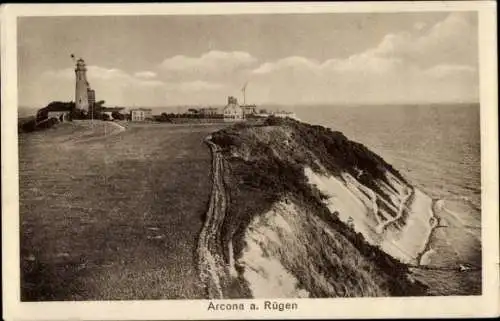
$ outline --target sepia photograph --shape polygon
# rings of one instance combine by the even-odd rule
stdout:
[[[495,268],[485,249],[485,219],[498,224],[498,195],[486,199],[484,177],[491,177],[491,165],[485,170],[485,114],[497,116],[497,107],[483,97],[479,9],[383,10],[328,11],[310,10],[274,12],[263,4],[261,11],[170,13],[91,14],[89,10],[80,13],[19,15],[12,19],[16,29],[8,37],[2,24],[2,42],[16,62],[11,92],[18,127],[14,131],[16,187],[16,239],[19,282],[15,286],[19,304],[62,302],[198,302],[209,319],[224,311],[288,312],[289,318],[311,299],[344,299],[464,297],[482,299],[486,292],[485,268]],[[489,151],[499,155],[489,139]],[[2,123],[2,144],[6,136]],[[496,213],[489,206],[496,202]]]

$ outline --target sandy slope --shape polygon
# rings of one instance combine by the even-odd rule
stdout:
[[[329,197],[324,201],[332,213],[338,213],[338,217],[347,224],[352,221],[354,229],[363,234],[371,244],[380,246],[384,251],[406,263],[415,263],[419,254],[425,247],[426,242],[430,235],[432,212],[432,200],[426,195],[415,188],[414,196],[410,203],[410,193],[398,195],[394,193],[390,195],[397,200],[398,208],[396,216],[393,217],[387,213],[382,221],[375,213],[381,211],[374,201],[377,196],[373,191],[357,182],[355,178],[347,174],[343,175],[344,179],[316,173],[309,168],[305,168],[305,174],[308,178],[309,182]],[[408,218],[404,223],[393,227],[402,216],[403,211],[408,211]],[[397,182],[398,187],[402,182]],[[399,187],[397,189],[403,190]]]

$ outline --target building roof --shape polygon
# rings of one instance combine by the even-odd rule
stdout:
[[[152,109],[148,108],[135,108],[133,109],[129,110],[131,111],[152,111]]]

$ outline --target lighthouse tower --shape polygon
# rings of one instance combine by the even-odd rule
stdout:
[[[89,83],[87,82],[86,73],[87,69],[84,60],[80,58],[81,59],[77,59],[75,72],[76,78],[76,86],[75,103],[75,107],[78,109],[88,111],[89,107],[88,91],[89,87]]]

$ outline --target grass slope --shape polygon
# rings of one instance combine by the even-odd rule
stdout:
[[[21,295],[23,301],[50,300],[100,300],[200,298],[203,294],[199,285],[194,256],[197,236],[201,227],[211,188],[210,176],[211,156],[202,139],[209,133],[220,128],[207,125],[194,128],[185,126],[130,126],[126,131],[110,136],[102,135],[113,130],[108,123],[96,122],[92,128],[87,122],[76,123],[62,123],[49,130],[20,135],[20,202],[21,238]]]

